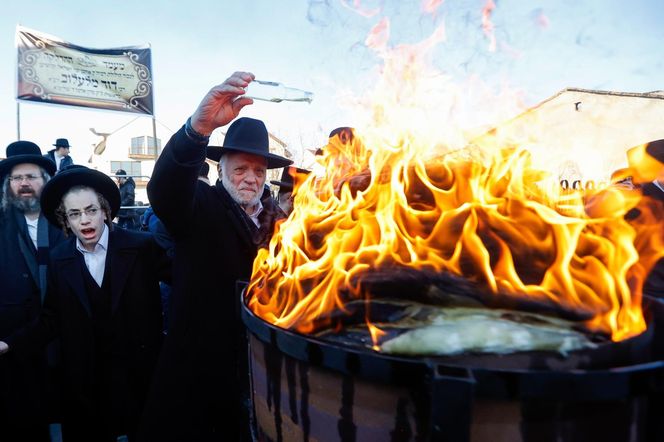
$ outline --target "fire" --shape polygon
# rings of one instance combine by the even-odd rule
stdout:
[[[489,50],[494,53],[496,49],[496,40],[494,32],[494,26],[491,20],[491,15],[496,7],[495,3],[491,0],[487,0],[485,5],[482,10],[482,27],[484,32],[486,36],[489,40]]]
[[[381,348],[376,344],[379,341],[380,337],[384,335],[385,333],[377,327],[370,322],[368,320],[366,324],[371,336],[374,343],[375,344],[371,347],[375,350],[377,351]]]
[[[380,55],[386,59],[375,92],[358,103],[372,111],[352,137],[333,137],[323,151],[324,176],[309,175],[297,181],[293,213],[278,228],[268,248],[258,251],[248,292],[248,305],[259,317],[278,326],[308,334],[332,322],[333,313],[345,312],[347,301],[370,298],[357,284],[364,274],[375,269],[409,268],[460,275],[497,294],[521,297],[575,311],[590,312],[584,326],[619,341],[640,333],[647,328],[641,308],[641,286],[647,271],[663,252],[659,235],[643,235],[645,229],[654,229],[653,223],[629,224],[623,217],[639,200],[610,192],[597,199],[593,217],[585,214],[589,196],[578,191],[562,194],[556,179],[534,167],[531,153],[497,127],[487,133],[488,121],[503,121],[520,105],[516,95],[505,93],[486,101],[484,92],[468,91],[429,67],[426,52],[442,38],[440,30],[422,44],[388,49],[381,43]],[[471,111],[473,96],[485,105],[476,114]],[[380,333],[367,317],[369,328],[377,343]],[[500,103],[494,110],[488,103]],[[484,124],[476,119],[485,116]]]

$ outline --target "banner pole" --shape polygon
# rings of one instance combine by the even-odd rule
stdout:
[[[156,119],[154,115],[152,115],[152,121],[153,135],[155,146],[155,147],[157,154],[157,158],[161,153],[161,147],[158,142],[156,130]]]
[[[20,103],[21,102],[17,101],[16,115],[17,123],[17,140],[21,140],[20,125]]]

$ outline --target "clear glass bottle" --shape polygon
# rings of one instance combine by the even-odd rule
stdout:
[[[246,87],[246,92],[244,96],[252,99],[279,103],[283,101],[300,102],[306,102],[311,103],[313,99],[313,93],[299,89],[284,86],[282,83],[259,80],[254,80]]]

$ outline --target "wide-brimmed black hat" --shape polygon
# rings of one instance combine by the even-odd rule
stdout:
[[[69,148],[71,147],[68,141],[68,139],[64,138],[58,138],[53,146],[56,146],[56,148]]]
[[[341,142],[345,144],[352,142],[354,138],[354,133],[353,135],[354,128],[350,127],[339,127],[334,129],[329,133],[328,138],[330,139],[334,137],[334,136],[338,136]],[[315,156],[322,156],[324,153],[324,146],[315,150],[314,153]]]
[[[43,156],[38,145],[29,141],[16,141],[8,145],[6,149],[7,159],[0,161],[0,179],[10,172],[17,164],[30,163],[41,167],[52,176],[56,171],[56,164],[51,160]]]
[[[279,181],[275,180],[270,180],[271,184],[275,185],[280,187],[280,191],[291,191],[294,186],[294,176],[297,174],[307,174],[311,171],[293,166],[288,166],[283,169],[281,177]]]
[[[267,159],[267,169],[284,167],[293,164],[291,160],[269,152],[269,135],[265,124],[260,120],[244,117],[238,119],[231,124],[225,136],[222,148],[222,155],[227,152],[241,152],[261,156]]]
[[[209,145],[206,148],[206,158],[218,163],[223,153],[223,146]]]
[[[42,211],[51,224],[58,225],[58,221],[55,213],[64,196],[72,187],[79,186],[84,186],[89,187],[104,196],[110,206],[112,219],[116,216],[120,208],[121,201],[120,192],[113,180],[104,173],[78,165],[68,167],[61,171],[43,187],[40,202]]]
[[[330,132],[328,139],[338,135],[342,142],[346,143],[353,140],[354,135],[353,134],[353,127],[337,127]]]

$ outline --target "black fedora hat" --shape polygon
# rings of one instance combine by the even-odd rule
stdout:
[[[341,141],[345,143],[353,140],[354,134],[353,135],[354,128],[350,127],[337,127],[330,132],[328,138],[333,138],[335,135],[340,137]]]
[[[6,151],[7,159],[0,161],[0,178],[2,178],[12,170],[15,165],[26,163],[30,163],[41,167],[52,176],[56,173],[56,164],[51,160],[43,156],[38,145],[29,141],[16,141],[7,146]]]
[[[328,138],[331,139],[336,136],[339,138],[342,143],[346,144],[353,141],[354,137],[354,128],[350,127],[344,127],[338,127],[334,129],[329,133]],[[314,153],[315,156],[322,156],[324,153],[324,146],[315,150]]]
[[[267,169],[284,167],[293,164],[291,160],[269,152],[269,135],[265,124],[260,120],[246,117],[242,117],[233,122],[226,133],[222,147],[222,155],[227,152],[239,152],[246,153],[263,157],[267,159]]]
[[[206,158],[213,161],[218,163],[223,153],[223,146],[209,145],[206,148]]]
[[[68,139],[64,138],[57,138],[55,144],[52,145],[57,147],[55,148],[63,148],[61,147],[69,148],[71,147],[68,141]]]
[[[654,158],[661,163],[664,163],[664,139],[652,141],[647,144],[645,150],[647,154]]]
[[[293,166],[288,166],[283,169],[281,177],[279,181],[275,180],[270,180],[271,184],[275,185],[280,187],[280,191],[289,191],[293,189],[294,185],[294,176],[297,174],[309,174],[311,171]]]
[[[102,195],[109,203],[111,210],[111,217],[113,218],[117,215],[121,202],[120,191],[112,179],[102,172],[78,165],[73,165],[64,169],[59,173],[44,186],[40,199],[42,212],[51,224],[58,225],[58,221],[55,212],[65,194],[72,188],[76,186],[86,186],[91,188]]]

